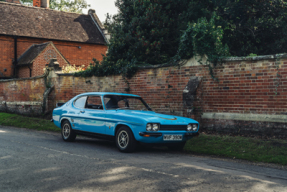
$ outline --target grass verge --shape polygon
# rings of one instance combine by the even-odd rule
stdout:
[[[193,138],[187,142],[184,149],[186,152],[190,152],[200,154],[214,155],[218,156],[231,158],[242,159],[251,161],[255,162],[274,163],[283,165],[287,165],[287,141],[285,140],[272,139],[266,140],[236,136],[237,137],[230,136],[226,136],[208,135],[202,134],[198,137]]]
[[[186,143],[184,150],[189,153],[212,155],[231,158],[242,159],[257,162],[274,163],[283,165],[287,165],[287,140],[279,140],[275,139],[267,140],[243,137],[222,136],[202,134],[198,137],[193,138]],[[31,129],[49,131],[60,132],[60,129],[48,120],[37,118],[27,117],[19,115],[13,114],[4,113],[0,113],[0,125],[20,127]]]
[[[4,113],[0,113],[0,125],[9,126],[13,126],[17,127],[26,128],[30,129],[47,131],[60,132],[60,129],[51,122],[48,120],[37,118],[28,117],[14,114]]]

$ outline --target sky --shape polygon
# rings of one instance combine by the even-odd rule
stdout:
[[[104,16],[108,13],[112,15],[116,14],[118,11],[116,6],[115,5],[115,0],[86,0],[88,4],[92,5],[87,9],[84,9],[83,12],[85,14],[87,14],[88,10],[89,9],[93,9],[95,10],[97,15],[102,22],[105,21],[106,16]]]

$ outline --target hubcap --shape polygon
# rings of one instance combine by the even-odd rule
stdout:
[[[65,124],[63,127],[62,131],[63,135],[63,136],[66,140],[69,136],[70,134],[70,128],[69,124]]]
[[[118,143],[121,149],[122,147],[122,149],[126,148],[129,142],[129,140],[128,133],[124,130],[122,130],[118,135]]]

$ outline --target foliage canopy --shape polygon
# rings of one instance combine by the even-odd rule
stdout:
[[[238,56],[273,54],[287,52],[287,5],[285,0],[272,0],[268,1],[260,0],[179,0],[175,1],[165,0],[117,0],[116,3],[120,13],[112,17],[108,15],[105,25],[109,30],[112,35],[109,45],[109,51],[100,64],[96,60],[93,68],[79,75],[85,76],[96,75],[104,75],[117,74],[129,71],[133,72],[139,64],[159,64],[174,61],[181,59],[187,59],[195,55],[207,55],[209,61],[215,63],[222,57],[231,55]]]
[[[73,12],[78,13],[82,13],[82,10],[90,6],[90,5],[87,4],[86,0],[50,0],[50,8],[62,11]],[[25,5],[32,6],[33,4],[33,0],[21,0],[21,2]],[[6,1],[4,0],[0,0],[1,1]]]

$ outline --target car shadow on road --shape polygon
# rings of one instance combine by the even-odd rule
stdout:
[[[88,145],[91,147],[100,147],[101,149],[114,150],[118,150],[114,141],[110,141],[108,140],[91,138],[81,137],[77,137],[77,140],[76,138],[75,143]],[[168,148],[164,146],[155,146],[147,144],[139,143],[134,153],[154,153],[156,154],[161,153],[165,153],[170,152],[174,153],[174,151],[172,151],[168,150]]]

